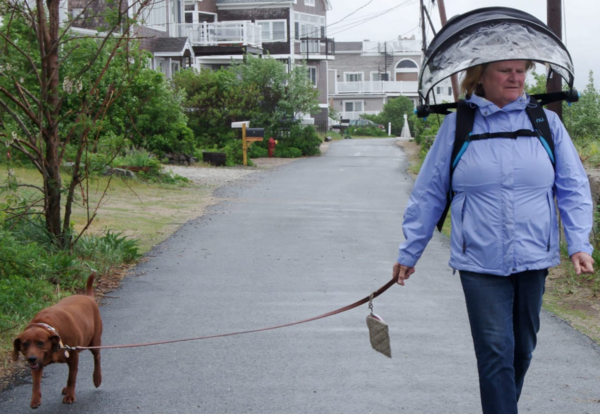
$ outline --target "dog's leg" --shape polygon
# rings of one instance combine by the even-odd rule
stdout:
[[[94,359],[94,363],[93,380],[95,387],[97,388],[101,385],[102,379],[101,363],[101,359],[100,350],[96,349],[92,349],[94,350],[90,350],[93,355]],[[100,344],[96,345],[91,345],[94,346],[100,346]]]
[[[79,352],[75,351],[71,352],[67,362],[69,369],[69,373],[68,377],[67,386],[62,390],[62,394],[66,396],[63,399],[63,403],[70,404],[76,402],[75,393],[76,379],[78,371]]]
[[[41,404],[42,393],[41,392],[41,382],[43,370],[43,367],[40,367],[39,369],[31,371],[33,384],[32,397],[30,405],[31,408],[34,409],[38,408]]]

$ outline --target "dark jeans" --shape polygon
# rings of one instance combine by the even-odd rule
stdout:
[[[523,385],[525,375],[530,364],[537,340],[537,334],[540,324],[540,313],[548,269],[522,272],[505,277],[464,271],[459,271],[467,306],[478,367],[481,401],[484,414],[518,414],[517,404]]]

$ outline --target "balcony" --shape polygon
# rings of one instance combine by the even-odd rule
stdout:
[[[304,59],[309,60],[313,58],[321,59],[324,56],[326,60],[335,55],[335,42],[333,38],[319,37],[302,37],[299,44],[296,42],[294,50],[296,54],[303,56]]]
[[[357,94],[400,94],[402,95],[417,94],[418,90],[418,81],[363,81],[361,82],[336,82],[335,86],[336,88],[335,93],[338,94],[352,93]]]
[[[205,22],[190,24],[185,23],[175,24],[170,24],[169,35],[172,37],[188,37],[193,46],[248,46],[258,48],[262,48],[262,32],[260,26],[248,21],[242,22],[223,22],[209,23]]]

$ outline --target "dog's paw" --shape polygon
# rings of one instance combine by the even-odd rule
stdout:
[[[37,409],[40,405],[41,407],[41,397],[32,397],[31,401],[30,406],[32,409]]]
[[[64,398],[63,399],[63,403],[66,404],[71,404],[75,402],[76,401],[75,396],[74,394],[66,394]]]

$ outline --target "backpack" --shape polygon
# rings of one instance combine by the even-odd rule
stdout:
[[[457,106],[456,126],[455,137],[450,166],[450,184],[445,208],[437,224],[437,228],[441,232],[446,217],[450,208],[452,200],[454,194],[452,190],[452,178],[455,168],[471,142],[477,140],[495,138],[506,138],[515,139],[520,136],[534,137],[538,137],[542,145],[548,154],[554,169],[555,163],[554,143],[549,124],[544,111],[542,104],[532,97],[530,97],[530,101],[526,108],[526,112],[532,124],[534,130],[529,130],[523,129],[512,132],[487,133],[474,135],[472,133],[474,122],[476,106],[472,106],[464,100],[459,100]]]

